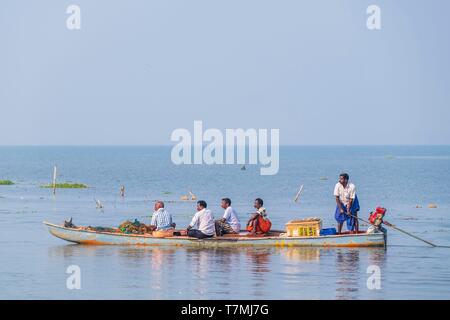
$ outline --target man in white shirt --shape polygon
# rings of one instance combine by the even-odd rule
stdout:
[[[221,201],[221,208],[225,209],[224,214],[222,219],[215,221],[216,233],[219,237],[225,234],[238,234],[240,230],[240,222],[235,211],[231,206],[231,200],[228,198],[223,198]]]
[[[358,233],[359,226],[358,219],[354,217],[356,217],[359,210],[359,203],[356,194],[356,188],[354,184],[349,182],[349,176],[346,172],[339,175],[339,182],[335,185],[334,192],[335,199],[337,204],[335,214],[335,218],[338,223],[338,234],[341,234],[343,223],[345,221],[347,221],[347,227],[350,231],[354,231]]]
[[[214,218],[211,211],[207,209],[207,204],[204,200],[197,201],[197,211],[194,216],[191,222],[187,228],[187,235],[190,237],[194,237],[200,239],[213,237],[215,233],[215,225]]]

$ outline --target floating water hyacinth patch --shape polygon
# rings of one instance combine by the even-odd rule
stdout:
[[[15,183],[10,180],[0,180],[0,185],[15,185],[13,184]]]
[[[58,188],[73,189],[77,189],[88,188],[88,186],[84,184],[80,183],[56,183],[55,185],[53,184],[47,184],[40,186],[43,188]]]

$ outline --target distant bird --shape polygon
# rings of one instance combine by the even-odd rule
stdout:
[[[245,171],[246,170],[246,166],[244,164],[241,168],[241,170]]]
[[[189,190],[190,197],[191,195],[191,200],[196,200],[197,198],[195,194],[194,194],[190,191]]]
[[[96,199],[94,199],[96,203],[96,208],[99,209],[103,209],[103,205],[100,200]]]

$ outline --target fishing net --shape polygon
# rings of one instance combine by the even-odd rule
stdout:
[[[118,228],[120,233],[133,234],[140,234],[149,233],[151,232],[149,228],[144,224],[139,222],[136,218],[133,223],[132,222],[128,220],[120,224]]]
[[[118,228],[113,228],[97,226],[78,227],[72,223],[72,218],[68,221],[64,221],[64,227],[69,228],[76,229],[80,229],[98,232],[122,233],[129,234],[139,234],[152,233],[151,229],[146,225],[140,222],[136,219],[132,222],[128,220],[120,224]]]
[[[115,233],[113,232],[118,232],[118,229],[105,227],[97,227],[89,226],[85,229],[92,231],[99,232],[110,232]]]

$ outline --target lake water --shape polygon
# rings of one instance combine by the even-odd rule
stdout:
[[[314,216],[322,217],[324,226],[334,226],[334,207],[333,188],[340,172],[347,171],[357,188],[363,218],[378,205],[388,208],[386,220],[436,244],[450,246],[450,146],[423,147],[419,146],[381,147],[282,147],[280,153],[280,172],[274,176],[260,176],[259,166],[251,165],[243,172],[239,166],[175,166],[170,159],[170,147],[0,147],[0,179],[10,179],[16,183],[12,186],[0,186],[0,298],[5,299],[413,299],[450,299],[450,248],[431,248],[425,244],[394,231],[388,231],[388,248],[337,249],[303,248],[277,248],[207,249],[94,246],[73,245],[51,236],[41,221],[60,223],[71,217],[76,225],[118,226],[124,220],[136,218],[148,224],[154,199],[163,199],[179,227],[187,225],[195,211],[194,203],[178,200],[191,189],[200,199],[205,199],[216,217],[223,213],[219,206],[221,197],[230,197],[242,221],[246,221],[255,197],[263,198],[274,228],[281,230],[289,219]],[[50,189],[40,188],[42,184],[51,182],[53,167],[56,163],[59,171],[58,180],[86,183],[89,189],[60,189],[54,198]],[[81,268],[81,290],[70,290],[66,288],[67,269],[72,264]],[[371,266],[378,266],[381,273],[381,289],[368,289],[367,282]],[[305,187],[298,204],[293,199],[301,184]],[[126,197],[121,199],[119,192],[121,184],[126,186]],[[94,199],[99,199],[104,204],[104,209],[97,209]],[[427,208],[430,203],[438,204],[436,209]]]

